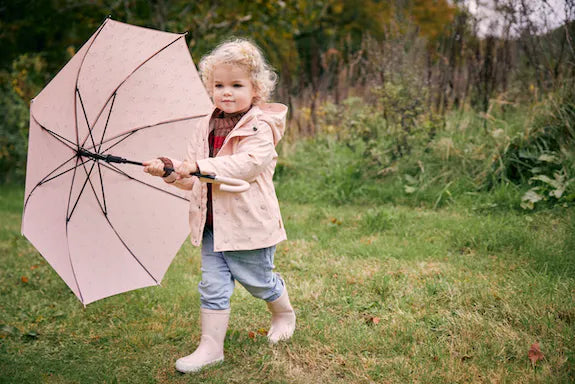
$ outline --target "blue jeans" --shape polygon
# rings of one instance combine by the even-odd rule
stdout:
[[[273,265],[275,246],[254,250],[213,252],[213,232],[211,228],[205,228],[203,235],[201,255],[202,255],[202,280],[198,285],[201,303],[201,308],[217,310],[222,310],[230,307],[230,298],[233,292],[236,280],[249,292],[255,297],[268,301],[273,301],[280,297],[284,288],[284,282],[278,274],[273,272]]]

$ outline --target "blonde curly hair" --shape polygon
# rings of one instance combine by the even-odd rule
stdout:
[[[219,64],[229,64],[241,66],[247,70],[251,77],[253,87],[256,95],[253,101],[256,105],[267,101],[276,86],[277,80],[277,75],[265,59],[260,49],[251,41],[244,39],[233,39],[222,43],[207,55],[202,58],[199,64],[199,69],[202,80],[210,96],[213,97],[213,74],[215,66]]]

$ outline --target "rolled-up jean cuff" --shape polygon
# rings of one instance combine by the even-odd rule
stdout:
[[[229,302],[227,306],[225,305],[220,305],[216,303],[206,302],[201,301],[201,303],[200,308],[204,309],[217,310],[225,310],[230,308]]]

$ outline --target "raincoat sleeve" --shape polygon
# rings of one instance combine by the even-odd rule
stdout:
[[[164,178],[164,181],[177,187],[184,190],[192,190],[194,183],[198,182],[196,177],[191,177],[180,179],[178,179],[176,174],[174,171],[172,174]],[[191,163],[195,162],[197,157],[191,141],[188,145],[186,160]],[[175,170],[178,166],[183,162],[178,160],[177,160],[170,158],[173,164]]]
[[[253,182],[256,178],[277,155],[275,149],[274,139],[271,127],[267,123],[260,121],[257,125],[256,133],[248,136],[240,137],[234,154],[225,156],[218,156],[214,158],[208,158],[197,161],[200,172],[204,174],[222,176],[240,179],[244,180],[248,182]]]

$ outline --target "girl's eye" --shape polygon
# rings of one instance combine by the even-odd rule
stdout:
[[[241,84],[234,84],[235,89],[236,88],[240,88],[244,86]]]
[[[215,84],[215,88],[222,88],[223,87],[222,84]]]

